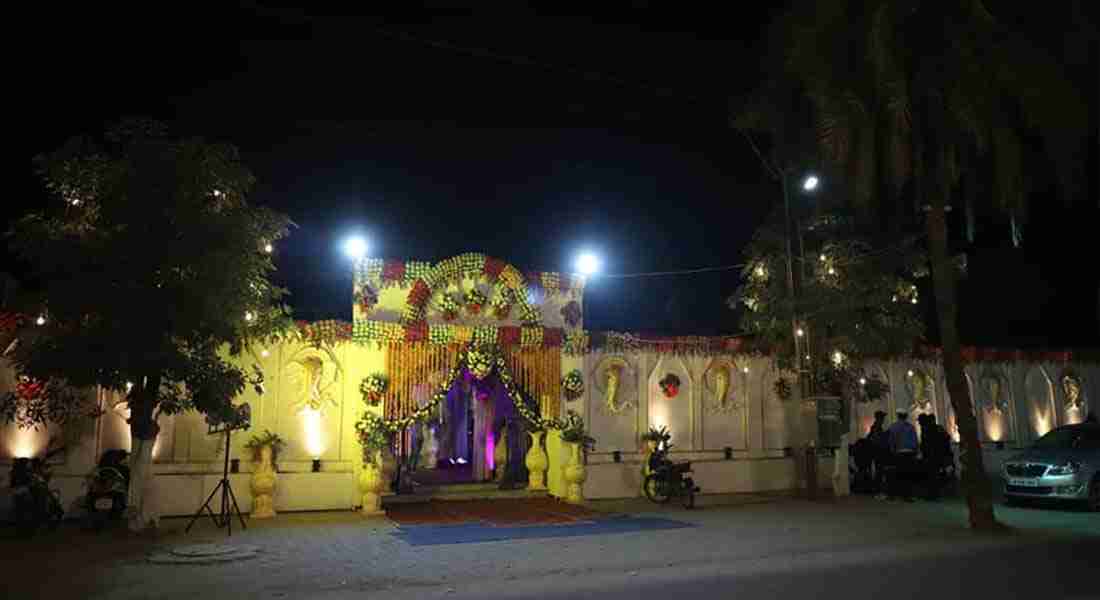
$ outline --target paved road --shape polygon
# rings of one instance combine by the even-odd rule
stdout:
[[[690,598],[735,598],[739,600],[771,600],[824,598],[850,600],[910,600],[991,599],[1100,600],[1100,575],[1096,565],[1100,554],[1100,542],[1059,542],[1010,547],[1000,544],[983,548],[966,547],[944,553],[939,545],[903,549],[885,547],[762,558],[693,566],[689,565],[622,572],[564,572],[545,577],[508,581],[469,582],[414,590],[407,588],[371,593],[370,598],[420,598],[441,597],[457,599],[618,599],[659,598],[680,600]],[[362,591],[351,590],[306,597],[329,600],[362,597]]]
[[[1017,530],[1010,536],[977,536],[965,529],[965,508],[959,501],[940,504],[889,504],[861,498],[815,503],[786,499],[737,499],[730,505],[718,506],[720,498],[710,497],[702,510],[688,512],[672,507],[659,510],[643,502],[604,503],[596,508],[682,519],[696,527],[557,539],[524,539],[498,542],[412,546],[391,535],[394,526],[385,520],[363,520],[353,513],[284,514],[273,520],[251,523],[247,532],[235,532],[231,542],[259,546],[259,558],[224,565],[184,566],[151,565],[144,559],[149,553],[182,544],[225,540],[224,535],[203,522],[188,535],[181,532],[186,520],[168,520],[154,539],[135,539],[121,532],[96,535],[64,530],[27,544],[0,539],[0,560],[8,587],[0,597],[37,598],[181,599],[314,598],[503,598],[685,598],[874,598],[878,600],[975,598],[1100,599],[1095,580],[1100,549],[1100,516],[1078,512],[1001,509],[998,515]],[[1084,578],[1094,577],[1091,589]]]

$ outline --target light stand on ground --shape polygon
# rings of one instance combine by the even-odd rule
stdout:
[[[209,514],[216,527],[220,528],[225,527],[230,537],[232,533],[232,523],[234,512],[240,523],[243,530],[247,528],[228,477],[229,471],[230,437],[232,428],[228,427],[224,430],[225,438],[225,451],[223,471],[223,477],[210,494],[204,503],[194,515],[185,529],[187,533],[197,519],[205,512]],[[216,514],[211,507],[211,502],[220,490],[221,494],[220,509]]]

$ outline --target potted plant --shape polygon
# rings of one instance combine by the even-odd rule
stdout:
[[[650,454],[656,450],[662,442],[666,442],[672,437],[665,425],[659,428],[651,426],[647,432],[641,436],[646,445],[647,450]]]
[[[359,484],[362,500],[361,515],[372,516],[383,514],[381,507],[381,494],[386,482],[383,469],[383,451],[388,448],[392,440],[391,435],[381,418],[371,413],[365,413],[362,419],[355,424],[357,436],[362,448],[362,466],[359,476]]]
[[[563,423],[561,434],[561,439],[569,448],[571,460],[564,470],[564,478],[567,484],[566,502],[579,503],[583,502],[582,487],[587,475],[584,464],[585,453],[595,448],[595,440],[585,429],[583,420],[576,411],[569,410]]]
[[[244,447],[251,451],[255,466],[251,481],[251,488],[253,495],[253,507],[251,513],[251,518],[271,518],[275,516],[273,497],[277,478],[277,461],[278,455],[287,443],[277,434],[265,429],[262,434],[252,436]]]

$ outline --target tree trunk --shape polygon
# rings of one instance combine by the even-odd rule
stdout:
[[[131,434],[130,479],[128,505],[128,523],[130,531],[139,532],[158,525],[159,519],[148,492],[152,484],[152,454],[159,428],[154,418],[158,396],[160,376],[146,377],[141,387],[135,386],[129,401],[131,411],[130,422]]]
[[[990,530],[998,527],[993,508],[991,482],[984,467],[976,419],[965,375],[957,324],[956,285],[955,269],[948,257],[945,205],[949,186],[943,181],[933,187],[928,197],[930,208],[926,219],[932,270],[934,291],[942,349],[942,360],[947,387],[955,414],[960,436],[960,455],[962,486],[968,503],[970,524],[973,529]]]

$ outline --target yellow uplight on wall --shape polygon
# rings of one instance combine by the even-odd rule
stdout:
[[[1037,436],[1040,437],[1047,433],[1052,429],[1050,415],[1045,411],[1040,411],[1035,414],[1034,421],[1034,429]]]
[[[1001,418],[994,416],[992,416],[986,419],[987,429],[990,439],[996,442],[1003,441],[1004,434],[1003,427],[1003,422]]]
[[[319,458],[324,454],[325,448],[324,432],[321,412],[307,407],[301,411],[304,440],[305,448],[308,455],[314,458]]]
[[[37,431],[32,428],[23,428],[15,427],[9,442],[9,448],[14,458],[31,458],[41,453],[45,448],[48,441],[48,434],[44,431]]]

